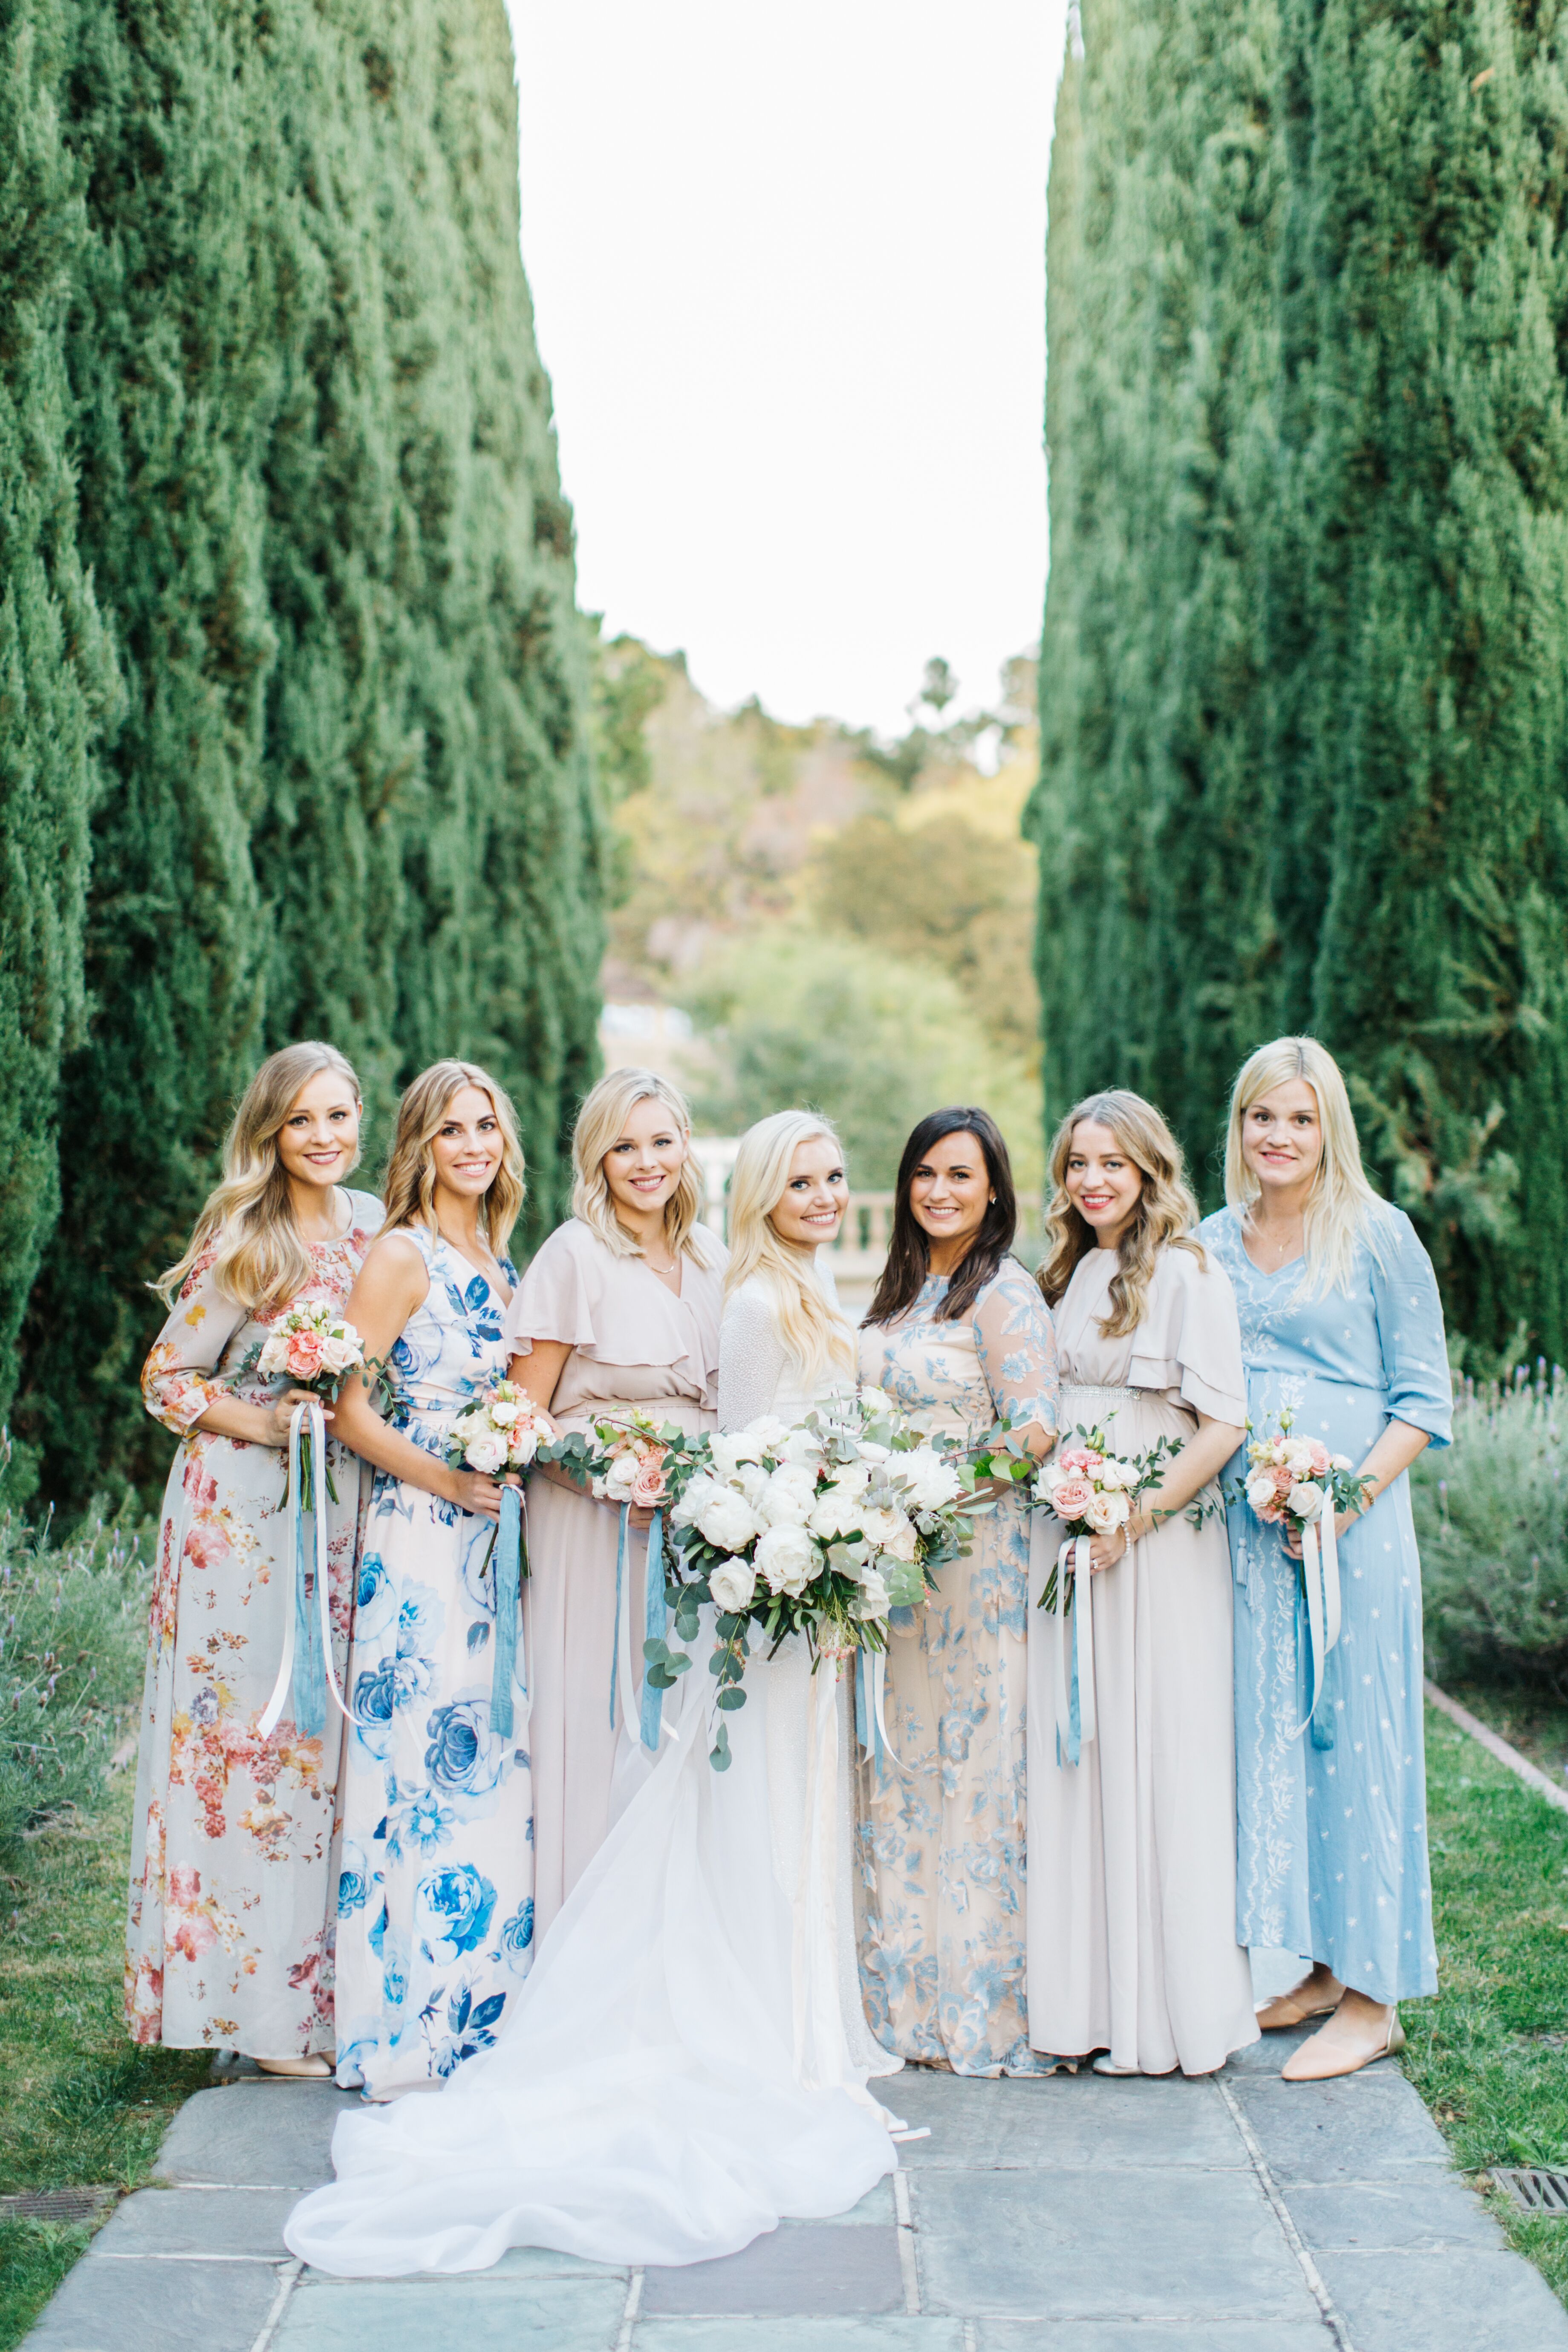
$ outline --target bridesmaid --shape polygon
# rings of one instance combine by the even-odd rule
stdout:
[[[700,1222],[701,1184],[685,1100],[668,1080],[643,1069],[609,1072],[584,1100],[574,1134],[573,1216],[543,1244],[519,1286],[505,1323],[511,1377],[549,1410],[564,1434],[631,1405],[691,1431],[714,1427],[724,1247]],[[612,1664],[617,1636],[617,1591],[633,1616],[629,1654],[639,1663],[647,1511],[631,1511],[625,1562],[620,1507],[590,1497],[554,1471],[531,1479],[528,1643],[535,1693],[531,1739],[536,1808],[536,1927],[542,1937],[602,1843],[610,1823],[618,1739],[636,1768],[639,1696],[616,1678],[612,1717]]]
[[[1426,1444],[1449,1442],[1451,1402],[1442,1313],[1432,1265],[1406,1216],[1375,1196],[1364,1175],[1343,1077],[1324,1046],[1310,1037],[1287,1037],[1258,1049],[1233,1088],[1226,1147],[1226,1205],[1201,1229],[1237,1288],[1253,1424],[1261,1431],[1289,1408],[1298,1431],[1348,1456],[1372,1485],[1362,1513],[1338,1521],[1343,1626],[1309,1732],[1298,1736],[1308,1697],[1298,1573],[1280,1537],[1237,1500],[1228,1513],[1236,1585],[1235,1662],[1238,1734],[1238,1932],[1246,1943],[1311,1956],[1310,1974],[1259,2013],[1265,2031],[1329,2017],[1282,2068],[1287,2080],[1314,2080],[1352,2072],[1404,2043],[1394,2002],[1436,1991],[1425,1811],[1421,1587],[1406,1471]]]
[[[340,1434],[376,1472],[362,1543],[349,1681],[353,1726],[347,1746],[339,1894],[338,2082],[379,2100],[433,2084],[494,2041],[532,1956],[532,1864],[525,1691],[516,1690],[518,1733],[491,1731],[494,1599],[489,1559],[501,1495],[493,1479],[442,1458],[453,1417],[504,1372],[502,1322],[516,1277],[505,1249],[523,1197],[523,1161],[510,1101],[483,1069],[450,1059],[423,1072],[403,1097],[384,1185],[385,1223],[348,1304],[368,1357],[387,1364],[395,1402],[384,1422],[363,1380],[346,1383],[338,1404]]]
[[[1190,1234],[1197,1217],[1177,1145],[1158,1111],[1133,1093],[1117,1089],[1084,1099],[1064,1119],[1051,1148],[1050,1254],[1039,1281],[1055,1311],[1063,1372],[1062,1429],[1103,1432],[1113,1453],[1141,1454],[1164,1434],[1182,1450],[1121,1531],[1093,1538],[1090,1578],[1080,1580],[1073,1607],[1092,1606],[1095,1735],[1075,1766],[1058,1750],[1054,1697],[1058,1620],[1035,1609],[1030,1619],[1028,1986],[1030,2038],[1038,2050],[1077,2057],[1095,2051],[1098,2074],[1207,2074],[1257,2036],[1247,1956],[1236,1940],[1230,1572],[1214,1482],[1240,1440],[1247,1412],[1237,1309],[1227,1276]],[[1057,1522],[1040,1514],[1033,1582],[1037,1602],[1060,1541]]]
[[[1029,1510],[1016,1490],[975,1523],[973,1551],[941,1570],[942,1589],[888,1650],[887,1698],[889,1738],[903,1769],[862,1767],[862,1971],[867,2009],[882,2042],[906,2059],[984,2075],[1044,2072],[1029,2050],[1025,2011],[1025,1716]],[[1037,1460],[1055,1443],[1058,1382],[1052,1323],[1031,1276],[1008,1254],[1016,1230],[1016,1197],[1006,1147],[992,1118],[978,1108],[952,1108],[931,1114],[912,1132],[900,1163],[889,1255],[860,1339],[861,1378],[883,1388],[929,1432],[980,1437],[999,1416],[1010,1417]]]
[[[167,1484],[159,1534],[141,1738],[125,1969],[127,2020],[135,2042],[238,2050],[270,2073],[326,2075],[332,2043],[331,1852],[341,1718],[331,1708],[322,1729],[305,1732],[286,1714],[267,1738],[258,1738],[295,1603],[284,1454],[296,1391],[250,1365],[278,1316],[303,1297],[342,1309],[383,1215],[378,1201],[342,1185],[359,1158],[360,1090],[351,1065],[331,1046],[312,1041],[286,1048],[263,1064],[240,1103],[225,1145],[222,1181],[203,1209],[187,1252],[157,1286],[173,1308],[142,1375],[146,1409],[182,1439]],[[359,1486],[357,1464],[328,1439],[339,1499],[326,1506],[333,1624],[347,1642]]]

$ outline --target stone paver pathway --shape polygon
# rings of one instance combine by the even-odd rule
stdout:
[[[160,2158],[160,2183],[124,2200],[27,2339],[25,2352],[1568,2352],[1568,2315],[1447,2164],[1440,2137],[1414,2091],[1389,2063],[1337,2084],[1282,2085],[1279,2036],[1211,2080],[973,2081],[909,2071],[896,2084],[899,2107],[932,2135],[904,2148],[904,2170],[835,2224],[787,2223],[736,2257],[687,2269],[626,2272],[528,2249],[470,2278],[337,2283],[288,2260],[279,2230],[298,2191],[328,2177],[330,2130],[345,2097],[328,2085],[247,2079],[197,2094],[174,2120]]]

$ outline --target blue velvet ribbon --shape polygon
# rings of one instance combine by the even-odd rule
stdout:
[[[662,1509],[655,1509],[649,1528],[645,1579],[645,1639],[662,1639],[666,1633],[668,1618],[666,1596]],[[657,1751],[660,1739],[663,1690],[652,1683],[645,1667],[640,1715],[640,1734],[643,1746],[651,1752]]]
[[[522,1564],[522,1499],[520,1488],[509,1484],[502,1486],[500,1522],[492,1556],[492,1591],[495,1612],[495,1632],[489,1711],[490,1731],[510,1738],[514,1731],[513,1684],[518,1676],[526,1689],[526,1664],[521,1600]]]

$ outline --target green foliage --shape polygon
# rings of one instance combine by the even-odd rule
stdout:
[[[1564,772],[1568,772],[1568,287],[1557,255],[1568,215],[1567,92],[1558,12],[1354,0],[1095,0],[1059,100],[1048,258],[1052,565],[1041,660],[1042,770],[1032,820],[1044,851],[1038,940],[1048,1109],[1107,1080],[1142,1086],[1173,1115],[1211,1200],[1227,1079],[1249,1047],[1284,1028],[1314,1030],[1346,1063],[1370,1158],[1433,1252],[1456,1327],[1495,1349],[1523,1314],[1534,1346],[1568,1348],[1568,1157],[1563,1081],[1568,1047]]]
[[[1439,1961],[1437,1998],[1401,2010],[1409,2042],[1401,2064],[1434,2114],[1458,2167],[1473,2174],[1493,2165],[1562,2166],[1568,2162],[1568,2074],[1562,2056],[1568,2023],[1568,1822],[1447,1720],[1428,1709],[1426,1729],[1434,1926]],[[1559,2296],[1568,2302],[1568,2242],[1559,2223],[1521,2214],[1500,2192],[1489,2201],[1512,2242],[1538,2264]]]
[[[140,1692],[146,1625],[146,1564],[125,1528],[95,1520],[66,1545],[55,1546],[8,1510],[0,1516],[0,1861],[14,1863],[22,1840],[42,1819],[100,1801],[104,1770],[128,1707]]]
[[[78,487],[71,547],[111,628],[125,690],[122,719],[102,730],[83,961],[63,960],[90,1016],[58,1070],[63,1202],[56,1241],[32,1293],[16,1424],[45,1451],[48,1491],[79,1502],[95,1485],[157,1476],[168,1449],[139,1411],[133,1375],[156,1316],[143,1285],[182,1245],[235,1097],[260,1054],[299,1034],[328,1034],[361,1064],[373,1115],[423,1063],[454,1051],[487,1061],[518,1097],[531,1163],[534,1230],[552,1220],[564,1180],[558,1139],[594,1067],[600,851],[589,776],[586,655],[574,605],[573,544],[518,245],[515,86],[502,0],[323,0],[235,12],[213,0],[12,0],[13,14],[60,26],[48,103],[58,121],[70,226],[57,370]],[[79,897],[85,788],[59,782],[59,871]],[[29,1094],[53,1123],[58,1039]],[[55,732],[63,762],[91,711]],[[21,1064],[0,1044],[6,1104]]]
[[[834,1121],[844,1142],[855,1188],[889,1189],[905,1139],[920,1116],[947,1102],[976,1102],[992,1111],[1013,1150],[1020,1184],[1038,1184],[1039,1151],[1033,1087],[1025,1067],[989,1040],[953,982],[939,971],[900,961],[874,946],[780,925],[721,952],[699,972],[687,999],[715,1057],[710,1072],[692,1084],[699,1121],[731,1135],[782,1106],[795,1104],[818,1109]]]
[[[83,1014],[81,943],[89,810],[98,784],[94,756],[100,730],[115,709],[116,673],[79,549],[64,338],[70,277],[79,261],[85,224],[79,168],[64,142],[54,93],[62,61],[63,11],[0,3],[0,1401],[16,1382],[15,1345],[26,1299],[58,1202],[55,1084],[62,1046],[79,1038]]]
[[[1511,1381],[1479,1388],[1469,1380],[1458,1387],[1452,1447],[1421,1455],[1412,1475],[1413,1497],[1421,1556],[1426,1635],[1439,1679],[1477,1675],[1542,1688],[1568,1700],[1568,1385],[1560,1370],[1548,1379],[1542,1365],[1531,1381],[1521,1366]]]

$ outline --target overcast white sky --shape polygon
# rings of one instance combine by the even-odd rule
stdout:
[[[928,656],[942,654],[959,673],[963,705],[989,701],[1000,663],[1037,637],[1046,562],[1042,416],[1045,180],[1066,0],[509,0],[519,58],[524,253],[555,398],[564,483],[577,512],[581,600],[661,650],[684,649],[701,690],[726,706],[756,693],[777,716],[800,721],[823,713],[899,730]]]

